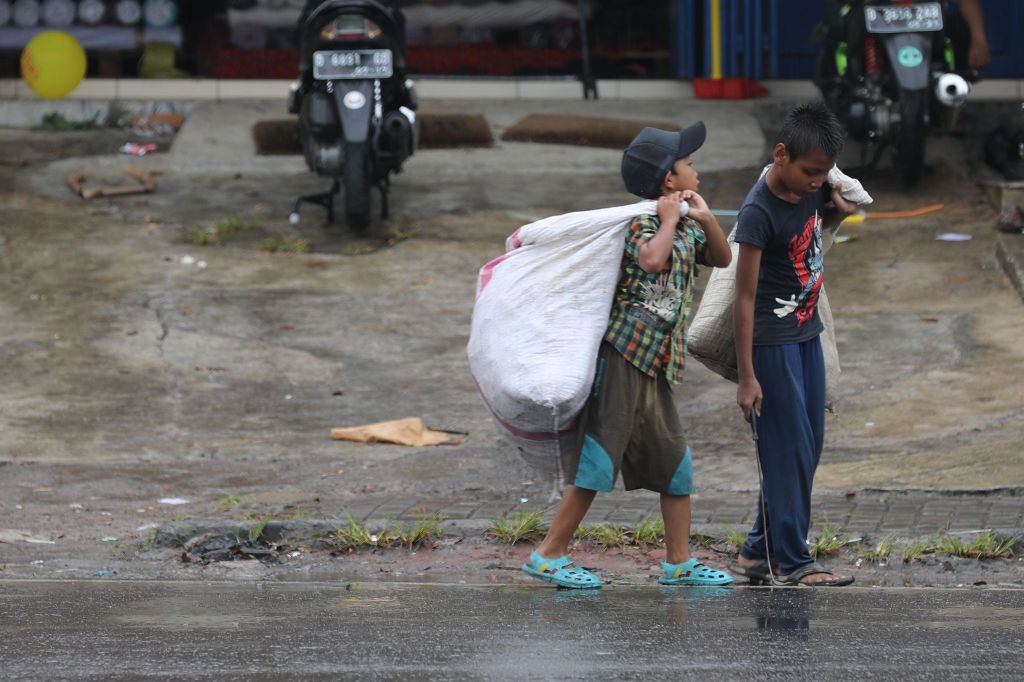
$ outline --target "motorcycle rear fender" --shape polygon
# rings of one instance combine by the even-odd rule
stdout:
[[[888,58],[900,87],[905,90],[920,90],[927,89],[930,84],[932,41],[932,34],[912,33],[898,33],[880,37],[885,45]],[[915,48],[921,52],[922,58],[919,64],[909,66],[901,63],[900,58],[901,51],[908,48]]]
[[[370,131],[370,122],[374,107],[373,92],[373,82],[368,80],[338,80],[333,82],[334,97],[345,142],[350,143],[362,143],[368,139]],[[346,96],[349,102],[362,100],[361,106],[351,107],[346,104]]]

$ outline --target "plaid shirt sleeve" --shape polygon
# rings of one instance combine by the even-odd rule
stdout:
[[[707,259],[707,237],[703,230],[691,219],[685,220],[687,234],[692,238],[694,247],[694,263],[700,265],[709,266]],[[695,275],[699,274],[699,270],[695,270]]]
[[[626,241],[625,251],[634,262],[639,263],[640,247],[656,235],[660,226],[660,221],[656,215],[643,214],[636,217],[631,221]]]

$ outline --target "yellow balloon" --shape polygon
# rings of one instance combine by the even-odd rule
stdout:
[[[61,31],[45,31],[34,36],[21,53],[21,70],[22,76],[29,88],[40,97],[46,99],[60,99],[75,89],[84,77],[86,70],[86,55],[80,44],[73,36]]]

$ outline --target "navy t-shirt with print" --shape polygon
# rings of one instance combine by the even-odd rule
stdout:
[[[735,241],[759,247],[762,252],[755,302],[753,345],[770,345],[798,343],[817,337],[823,329],[817,310],[818,297],[823,281],[822,219],[825,209],[825,202],[830,199],[827,185],[817,192],[802,198],[796,205],[784,200],[772,193],[763,176],[749,192],[739,211]]]

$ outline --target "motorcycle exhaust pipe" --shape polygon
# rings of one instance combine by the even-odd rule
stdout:
[[[397,111],[391,111],[383,118],[383,130],[386,136],[395,141],[402,140],[408,136],[411,129],[411,123],[404,113]]]
[[[405,112],[400,110],[387,113],[382,122],[382,132],[388,148],[403,158],[407,158],[413,153],[414,135],[413,123]]]
[[[935,92],[937,99],[944,105],[948,107],[958,107],[964,104],[970,92],[970,85],[963,77],[958,74],[952,73],[944,73],[938,77],[936,81]]]

